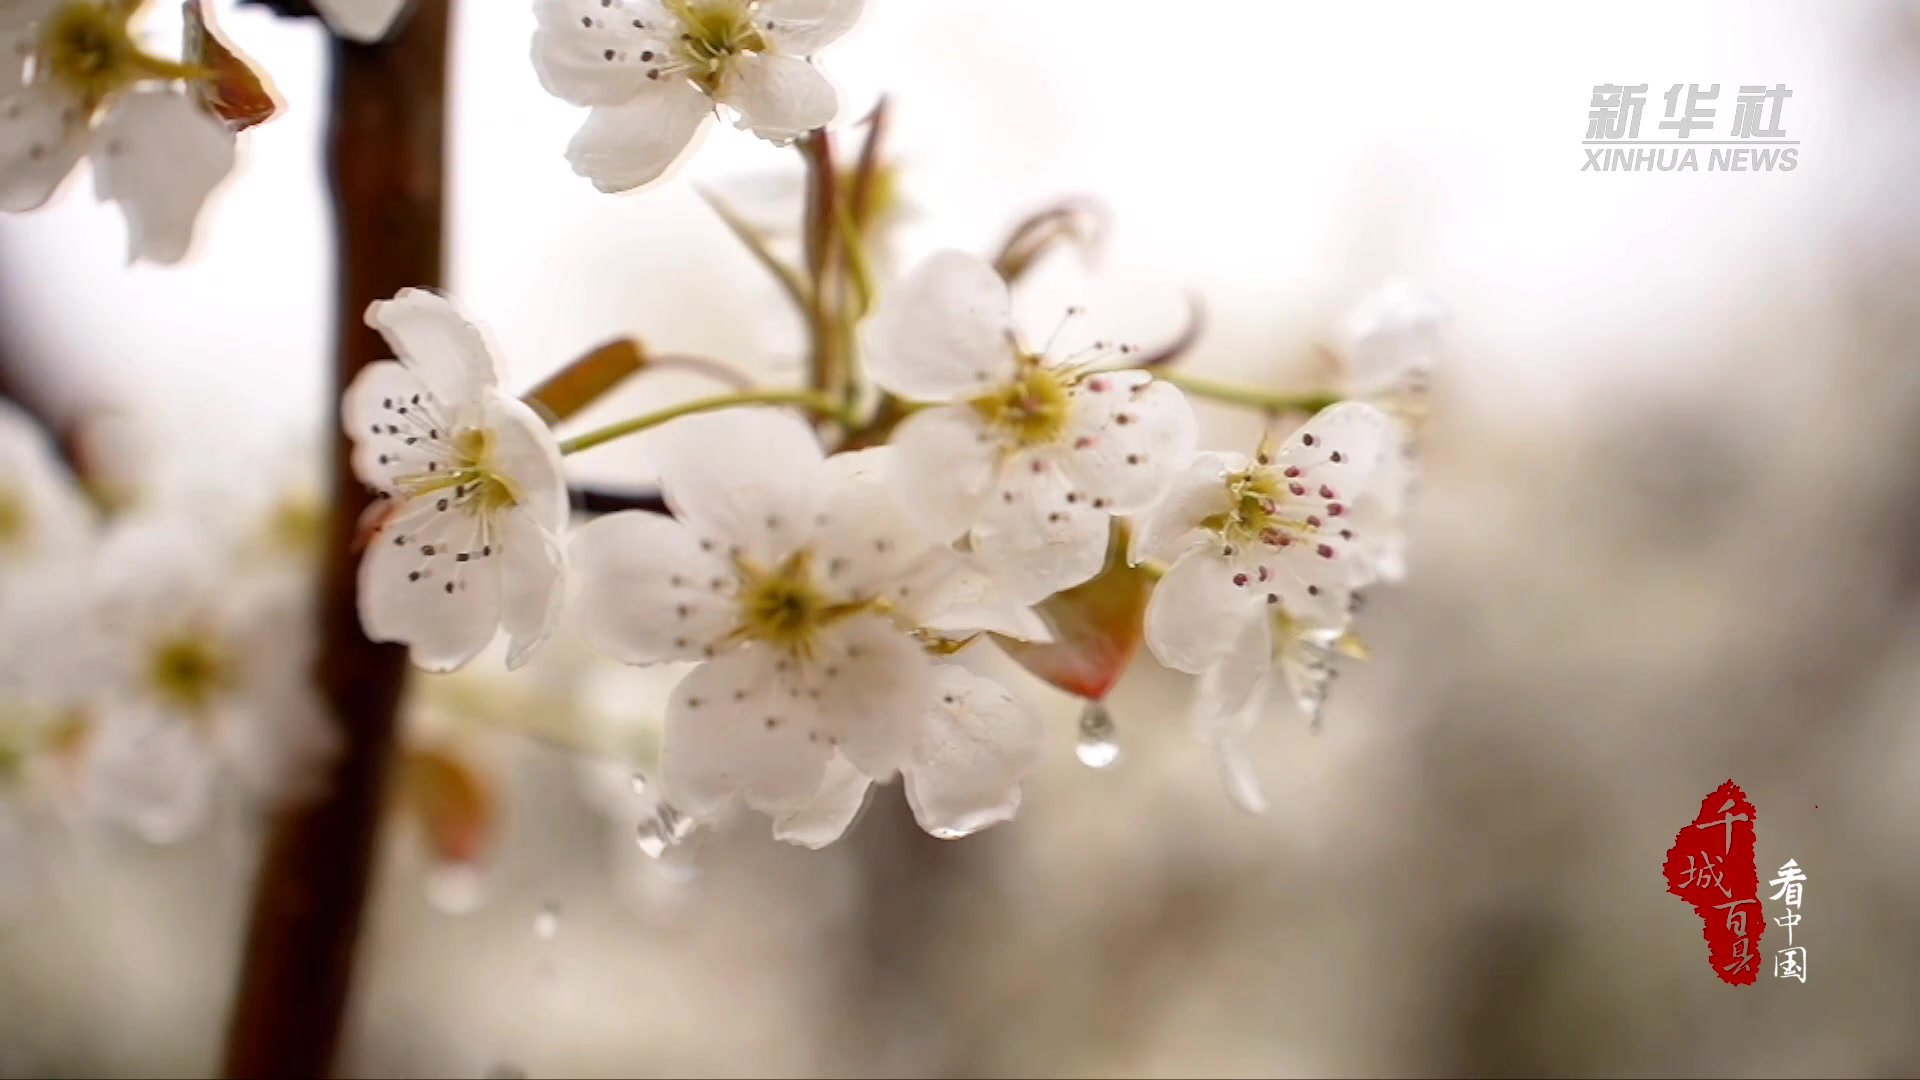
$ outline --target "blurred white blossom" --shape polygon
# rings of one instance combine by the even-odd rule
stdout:
[[[280,580],[233,574],[223,548],[187,521],[152,516],[118,523],[102,543],[94,576],[93,618],[104,634],[104,658],[93,703],[95,721],[88,793],[98,811],[159,843],[176,840],[193,830],[205,817],[218,776],[229,773],[258,802],[269,807],[314,794],[339,740],[317,696],[312,673],[314,629],[310,592]]]

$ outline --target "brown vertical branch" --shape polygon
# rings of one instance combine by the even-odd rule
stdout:
[[[368,498],[351,473],[349,445],[335,416],[332,442],[334,501],[321,583],[321,645],[316,677],[345,742],[328,794],[276,822],[260,871],[224,1066],[230,1077],[320,1077],[329,1073],[339,1040],[370,878],[385,787],[394,755],[396,716],[405,670],[404,650],[366,641],[356,613],[356,535]],[[336,389],[342,389],[364,366],[390,353],[363,318],[369,304],[409,286],[436,286],[442,281],[445,99],[450,0],[418,0],[394,38],[374,47],[336,41],[329,155],[338,242]]]

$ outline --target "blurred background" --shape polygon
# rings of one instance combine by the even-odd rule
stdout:
[[[1455,317],[1435,391],[1405,587],[1375,590],[1360,625],[1374,659],[1345,665],[1320,735],[1279,706],[1252,744],[1273,807],[1260,818],[1236,810],[1184,720],[1189,684],[1142,657],[1112,700],[1124,760],[1102,772],[1075,761],[1073,701],[1028,679],[1056,732],[1018,820],[959,843],[920,835],[894,789],[881,792],[849,839],[820,854],[787,848],[749,816],[652,862],[632,839],[646,801],[611,767],[499,730],[571,711],[644,748],[665,690],[657,677],[583,669],[564,643],[544,668],[502,683],[496,664],[417,685],[411,721],[423,744],[458,746],[495,812],[484,859],[453,877],[405,823],[389,831],[360,969],[344,1075],[1906,1075],[1920,1069],[1916,699],[1920,697],[1920,127],[1920,6],[1909,2],[1510,4],[872,0],[867,20],[824,59],[852,120],[889,92],[907,219],[897,245],[904,262],[943,245],[989,251],[1015,220],[1065,195],[1092,194],[1112,212],[1113,232],[1091,268],[1049,265],[1050,279],[1090,285],[1111,334],[1150,342],[1177,332],[1189,293],[1210,313],[1189,371],[1284,387],[1308,384],[1344,309],[1389,276],[1411,277],[1445,298]],[[325,83],[321,31],[249,9],[225,14],[226,32],[277,78],[288,112],[243,140],[243,165],[204,214],[195,258],[180,268],[124,267],[123,221],[75,182],[44,212],[0,220],[0,343],[16,382],[63,420],[117,412],[155,486],[297,487],[324,430],[330,254],[318,154]],[[527,383],[617,333],[771,372],[794,369],[799,329],[691,187],[765,193],[798,176],[797,155],[722,129],[661,189],[613,199],[572,175],[560,154],[581,114],[541,92],[528,62],[528,4],[481,0],[457,5],[451,287]],[[258,825],[235,810],[187,844],[159,849],[104,831],[76,835],[34,898],[0,922],[0,1076],[200,1074],[215,1070],[249,890]],[[1659,867],[1676,829],[1729,777],[1757,804],[1761,878],[1791,857],[1807,871],[1808,981],[1730,988],[1708,975],[1697,916],[1665,891]],[[1802,151],[1792,173],[1581,173],[1591,88],[1611,82],[1664,85],[1701,83],[1746,83],[1789,85],[1782,123]],[[580,460],[581,475],[635,483],[639,465],[613,447]],[[608,414],[700,388],[665,376],[641,380]],[[1236,446],[1254,429],[1245,416],[1207,409],[1206,444]]]

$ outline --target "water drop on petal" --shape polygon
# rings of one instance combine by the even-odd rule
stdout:
[[[670,849],[685,841],[698,825],[666,800],[660,800],[655,803],[651,813],[640,821],[636,831],[636,838],[641,850],[651,858],[660,859]]]
[[[1110,711],[1102,701],[1089,701],[1079,717],[1076,755],[1083,765],[1097,770],[1113,767],[1121,757],[1121,749],[1116,738],[1116,728]]]
[[[545,941],[551,941],[556,937],[560,926],[560,911],[557,903],[550,901],[542,905],[535,917],[533,927],[536,938]]]

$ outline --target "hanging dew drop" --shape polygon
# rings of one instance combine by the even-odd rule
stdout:
[[[533,926],[535,937],[543,941],[550,941],[557,937],[560,926],[560,911],[557,903],[550,901],[542,905],[535,916]]]
[[[1116,728],[1110,711],[1102,701],[1089,701],[1079,717],[1076,755],[1082,764],[1093,769],[1106,769],[1115,765],[1121,757],[1121,749],[1116,737]]]
[[[656,803],[651,814],[640,821],[636,833],[637,841],[643,853],[654,859],[661,859],[668,850],[682,843],[694,831],[697,823],[665,800]]]

